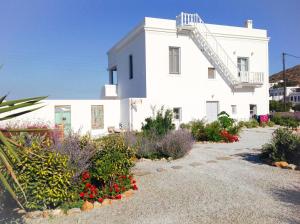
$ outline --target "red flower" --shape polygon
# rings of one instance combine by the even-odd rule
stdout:
[[[92,186],[91,183],[86,183],[85,187],[88,188],[90,188]]]
[[[84,197],[84,192],[82,192],[78,195],[82,198]]]
[[[116,197],[114,198],[119,200],[123,197],[119,194],[115,196]]]
[[[132,187],[133,190],[138,190],[138,187],[134,184]]]
[[[127,190],[126,189],[123,185],[122,190],[123,191]]]
[[[126,176],[124,175],[120,177],[124,178],[122,179],[126,179]]]
[[[82,175],[82,179],[83,181],[90,178],[90,175],[88,171],[84,171]]]
[[[114,185],[113,183],[114,188],[117,188],[118,186],[119,185],[115,183]]]
[[[101,203],[103,202],[103,198],[98,198],[98,202]]]
[[[90,194],[89,196],[92,200],[94,198],[94,194]]]
[[[131,182],[133,184],[137,183],[135,182],[137,181],[133,179]]]
[[[120,192],[119,188],[115,188],[115,191],[116,193]]]

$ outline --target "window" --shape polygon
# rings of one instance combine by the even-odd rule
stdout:
[[[249,59],[245,57],[238,57],[237,60],[238,68],[240,72],[244,72],[249,71]],[[240,76],[240,73],[239,74]]]
[[[298,101],[300,101],[300,96],[298,96]]]
[[[294,97],[294,101],[296,102],[297,101],[297,97],[295,95]]]
[[[169,73],[172,74],[180,74],[180,48],[178,47],[169,47]]]
[[[290,100],[293,101],[293,96],[292,97],[291,95]]]
[[[131,55],[129,55],[129,79],[133,79],[133,56]]]
[[[181,120],[181,108],[177,107],[179,108],[173,108],[173,115],[175,120]]]
[[[103,129],[104,127],[104,116],[103,105],[92,105],[91,108],[91,123],[92,129]]]
[[[257,106],[253,104],[250,104],[250,117],[253,118],[253,116],[257,114]]]
[[[208,68],[208,79],[215,79],[215,68]]]
[[[231,105],[232,114],[234,115],[237,114],[237,106],[235,105]]]

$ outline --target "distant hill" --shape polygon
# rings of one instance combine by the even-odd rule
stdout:
[[[293,85],[300,85],[300,64],[293,67],[286,69],[286,74],[287,82],[288,86]],[[269,78],[269,82],[271,83],[273,82],[277,82],[281,80],[283,80],[283,71],[282,71],[280,72],[279,72],[270,76]]]

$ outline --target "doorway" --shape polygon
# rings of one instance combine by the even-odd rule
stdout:
[[[219,108],[219,102],[217,101],[206,101],[206,115],[208,122],[211,122],[217,120]]]

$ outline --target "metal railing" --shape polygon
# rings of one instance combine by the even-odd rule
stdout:
[[[239,74],[239,81],[243,83],[245,83],[262,84],[264,81],[264,73],[262,72],[254,72],[244,71],[240,71]]]
[[[210,31],[204,22],[198,14],[182,13],[176,17],[176,25],[179,30],[188,29],[186,30],[191,30],[193,35],[200,46],[206,53],[210,58],[214,65],[218,67],[219,71],[221,71],[222,75],[234,86],[240,84],[241,80],[238,76],[239,70],[237,65],[228,54]],[[254,81],[258,80],[257,84],[258,83],[261,83],[261,79],[263,81],[263,73],[256,73],[252,74],[243,74],[243,83],[247,80],[252,83],[256,83]]]

